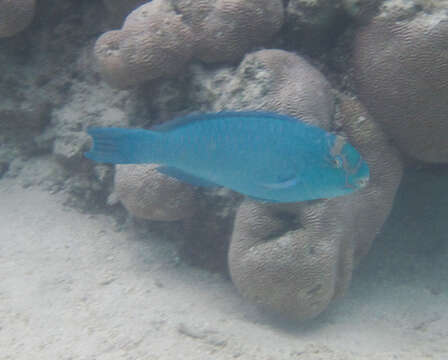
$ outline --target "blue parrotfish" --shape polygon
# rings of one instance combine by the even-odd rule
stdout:
[[[222,112],[206,114],[190,115],[176,119],[150,129],[106,128],[90,128],[86,131],[93,137],[93,147],[84,156],[99,163],[123,164],[133,164],[150,163],[159,164],[158,171],[162,173],[188,183],[199,186],[222,186],[261,201],[272,202],[296,202],[341,196],[366,186],[369,179],[369,168],[357,150],[342,137],[289,116],[274,113],[252,111],[254,112]]]

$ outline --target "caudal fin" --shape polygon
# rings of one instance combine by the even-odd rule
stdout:
[[[151,131],[140,129],[112,128],[90,128],[86,131],[93,139],[93,145],[90,151],[85,153],[86,157],[96,162],[118,164],[125,164],[148,163],[153,161],[151,157],[150,145],[151,137],[155,135]]]

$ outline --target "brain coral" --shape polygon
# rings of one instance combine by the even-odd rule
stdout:
[[[0,0],[0,38],[12,36],[21,31],[28,26],[31,22],[33,18],[35,9],[35,0]]]
[[[282,1],[276,0],[199,0],[195,1],[187,0],[174,0],[175,5],[182,14],[185,22],[190,25],[195,36],[194,45],[194,57],[206,62],[234,62],[239,60],[249,49],[266,42],[279,30],[283,23],[284,11]]]
[[[239,68],[239,72],[243,77],[245,72],[254,74],[257,79],[255,87],[259,89],[261,80],[264,86],[263,93],[248,95],[252,98],[246,100],[251,109],[260,107],[260,110],[270,110],[294,116],[308,123],[319,126],[325,129],[330,129],[335,107],[331,88],[324,76],[304,59],[293,54],[282,50],[261,50],[246,56]],[[232,99],[226,99],[227,106],[232,106]],[[241,108],[236,103],[234,106]]]
[[[195,192],[193,187],[161,174],[156,169],[157,165],[120,165],[116,167],[115,184],[114,192],[117,197],[129,212],[135,216],[141,218],[158,221],[171,221],[183,219],[193,216],[196,210],[195,197]]]
[[[178,73],[191,58],[193,37],[190,28],[182,21],[182,17],[175,12],[169,1],[155,0],[137,8],[127,17],[122,29],[107,32],[98,39],[95,46],[95,55],[98,61],[101,74],[111,85],[118,87],[125,87],[146,80],[150,80],[165,75]]]
[[[429,13],[420,12],[404,19],[396,16],[393,12],[375,17],[370,24],[360,30],[356,39],[354,56],[355,74],[359,96],[371,114],[383,127],[403,152],[416,159],[428,162],[448,162],[448,123],[447,118],[448,106],[448,16],[446,9]]]
[[[249,48],[263,43],[279,30],[283,20],[283,6],[281,0],[221,0],[217,1],[207,0],[192,1],[186,0],[155,0],[141,6],[128,15],[121,30],[108,31],[98,39],[95,48],[95,53],[101,73],[111,85],[121,88],[167,75],[172,76],[182,71],[185,65],[194,57],[207,62],[228,61],[238,61]]]
[[[273,50],[263,50],[247,56],[241,67],[250,65],[259,69],[258,74],[264,74],[266,84],[271,83],[271,88],[264,89],[265,96],[257,100],[265,109],[287,112],[328,129],[336,127],[359,149],[371,168],[371,180],[369,186],[353,195],[329,200],[291,204],[267,204],[250,201],[244,202],[237,212],[229,254],[229,266],[233,282],[244,296],[267,308],[301,320],[315,316],[324,310],[332,300],[344,293],[350,282],[353,267],[366,252],[388,215],[401,177],[401,163],[396,153],[378,127],[357,101],[341,98],[341,114],[339,122],[334,123],[332,109],[333,97],[323,76],[302,58],[283,51]],[[306,84],[314,84],[308,94]]]

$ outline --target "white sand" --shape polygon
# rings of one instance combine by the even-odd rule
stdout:
[[[313,359],[448,359],[448,279],[437,268],[437,264],[420,273],[416,271],[409,280],[409,276],[376,268],[376,274],[369,273],[375,264],[390,255],[378,250],[372,252],[369,266],[362,266],[349,294],[320,318],[302,326],[285,325],[265,315],[240,298],[228,280],[179,263],[175,244],[152,237],[143,240],[130,230],[117,232],[111,217],[82,214],[62,205],[64,194],[51,195],[37,188],[22,189],[9,179],[0,180],[0,359],[90,359]],[[420,256],[407,260],[413,262],[423,261]],[[425,267],[415,263],[417,269]]]

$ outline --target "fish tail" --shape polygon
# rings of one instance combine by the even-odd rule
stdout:
[[[120,164],[126,164],[149,163],[154,161],[151,150],[151,145],[156,135],[151,131],[140,129],[112,128],[90,128],[86,131],[93,139],[93,145],[90,151],[85,153],[86,157],[94,161],[103,163]]]

